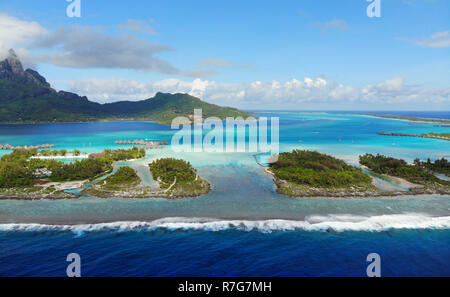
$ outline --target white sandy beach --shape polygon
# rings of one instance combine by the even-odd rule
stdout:
[[[85,159],[89,158],[89,155],[87,154],[81,154],[78,156],[73,155],[57,156],[33,156],[29,158],[34,159],[40,159],[44,160],[55,159]]]

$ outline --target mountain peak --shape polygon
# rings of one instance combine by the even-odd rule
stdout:
[[[50,87],[50,85],[46,82],[45,78],[41,76],[38,72],[30,69],[24,70],[21,62],[13,48],[8,51],[8,57],[4,61],[0,61],[0,79],[19,80],[28,83],[33,83],[45,87]]]
[[[6,75],[9,71],[9,76],[14,75],[22,77],[26,76],[22,65],[17,55],[13,49],[8,50],[8,57],[3,62],[1,66],[0,67],[0,75],[2,74]]]
[[[9,56],[7,57],[13,59],[18,59],[18,57],[15,51],[13,50],[15,49],[10,49],[8,52]]]
[[[136,120],[155,121],[160,123],[171,124],[173,119],[181,116],[188,117],[192,114],[194,109],[202,109],[205,117],[215,116],[223,119],[227,117],[250,116],[244,112],[234,109],[222,107],[204,102],[198,98],[185,94],[173,94],[159,92],[152,98],[136,102],[125,101],[101,105],[101,104],[89,101],[87,97],[81,97],[74,93],[62,91],[56,92],[37,71],[30,69],[24,71],[21,63],[14,50],[10,50],[9,55],[4,61],[0,61],[0,123],[47,122],[61,122],[107,120]],[[10,104],[13,99],[15,104]]]

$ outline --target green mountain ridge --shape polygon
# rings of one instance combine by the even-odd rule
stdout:
[[[103,121],[126,120],[132,120],[153,121],[169,125],[176,116],[190,117],[194,113],[194,109],[202,109],[203,118],[215,116],[221,119],[228,117],[241,117],[246,118],[250,115],[235,108],[223,107],[205,102],[198,98],[187,94],[179,94],[158,93],[152,98],[140,101],[125,101],[103,104],[89,101],[87,97],[64,91],[57,91],[51,88],[46,79],[36,71],[29,69],[24,71],[20,61],[11,49],[9,58],[0,62],[0,123],[34,123],[67,122]]]

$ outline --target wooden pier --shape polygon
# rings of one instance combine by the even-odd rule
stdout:
[[[115,144],[132,145],[138,145],[142,146],[139,148],[149,149],[153,149],[164,148],[165,145],[169,145],[167,141],[151,141],[147,139],[139,140],[140,139],[136,139],[134,140],[121,140],[115,141]]]

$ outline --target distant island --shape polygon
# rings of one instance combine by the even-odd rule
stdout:
[[[405,120],[413,122],[435,123],[444,124],[450,124],[450,120],[445,119],[429,118],[424,118],[409,116],[391,115],[387,114],[367,113],[362,113],[361,115],[373,116],[375,117],[393,119]]]
[[[421,134],[401,133],[385,132],[381,132],[377,134],[379,135],[390,136],[394,136],[413,137],[428,138],[446,140],[450,140],[450,134],[448,133],[433,133],[433,132]]]
[[[425,163],[416,160],[414,165],[409,165],[405,161],[379,155],[375,156],[368,154],[360,157],[360,164],[375,175],[379,175],[383,179],[392,180],[409,185],[409,191],[387,191],[378,189],[374,184],[373,177],[366,174],[360,169],[345,163],[344,161],[322,153],[310,151],[294,150],[295,151],[280,154],[278,160],[265,170],[272,175],[277,188],[278,193],[293,197],[372,197],[429,194],[450,194],[450,182],[438,178],[432,174],[433,171],[448,174],[449,170],[449,164],[446,159],[433,162],[429,161]]]
[[[228,117],[239,117],[248,118],[249,114],[231,107],[222,107],[204,102],[198,98],[185,94],[176,94],[158,93],[152,98],[134,102],[126,101],[102,104],[89,101],[87,97],[68,92],[54,90],[42,75],[31,69],[24,70],[20,61],[14,51],[10,50],[8,58],[0,62],[0,123],[41,123],[64,122],[108,121],[129,120],[152,121],[164,124],[170,124],[175,117],[181,116],[190,118],[195,109],[202,109],[203,117],[217,117],[221,119]]]

